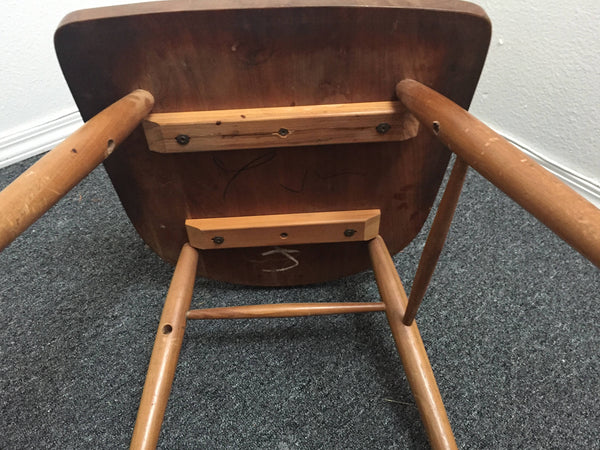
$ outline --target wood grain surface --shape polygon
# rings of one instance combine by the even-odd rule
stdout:
[[[353,103],[333,105],[322,105],[226,110],[222,111],[204,111],[151,114],[144,122],[144,129],[150,150],[163,153],[178,153],[202,151],[281,147],[355,143],[366,142],[392,142],[415,138],[419,128],[419,122],[413,115],[407,112],[400,102],[379,102]],[[184,137],[183,142],[178,139]]]
[[[235,248],[246,247],[291,245],[315,243],[325,243],[367,241],[378,235],[380,219],[380,210],[359,210],[357,211],[348,211],[251,216],[201,219],[191,219],[186,221],[189,243],[196,248],[203,249]]]
[[[357,2],[294,2],[263,1],[257,2],[162,2],[83,11],[66,17],[54,39],[61,66],[80,111],[86,119],[108,104],[139,87],[153,93],[156,113],[352,103],[395,100],[395,84],[406,77],[422,81],[467,108],[482,68],[490,38],[490,23],[480,7],[453,1],[373,1],[361,7]],[[366,209],[381,209],[381,232],[392,253],[400,251],[417,235],[431,208],[450,155],[427,130],[406,141],[390,143],[328,145],[160,155],[149,150],[141,126],[104,164],[130,219],[145,242],[166,260],[174,262],[186,238],[185,219]],[[201,250],[198,271],[201,276],[245,284],[268,285],[306,284],[333,279],[366,269],[370,265],[365,243],[289,246],[300,263],[294,270],[276,271],[290,261],[272,248]]]

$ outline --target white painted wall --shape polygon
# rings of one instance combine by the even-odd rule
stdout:
[[[53,44],[53,34],[60,21],[67,13],[78,9],[130,2],[126,0],[46,0],[42,2],[35,0],[2,0],[3,9],[0,18],[0,88],[0,168],[52,148],[80,125],[81,121],[56,59]]]
[[[600,0],[472,0],[484,8],[492,20],[493,38],[485,68],[471,110],[490,126],[541,157],[549,168],[598,196],[596,203],[600,203]]]
[[[600,109],[600,59],[600,0],[473,0],[488,12],[495,29],[487,63],[471,110],[494,128],[544,160],[549,168],[598,196],[600,203]],[[61,18],[70,11],[83,8],[128,3],[128,0],[48,0],[43,3],[32,0],[4,0],[3,13],[0,17],[0,48],[2,99],[0,103],[0,167],[2,163],[2,152],[10,150],[8,144],[16,137],[27,136],[28,130],[45,123],[58,124],[55,128],[58,135],[76,124],[75,108],[56,61],[53,46],[53,33]]]
[[[60,21],[67,13],[78,9],[130,2],[115,0],[47,0],[43,2],[36,0],[3,0],[3,11],[0,17],[0,59],[2,66],[0,73],[0,86],[2,86],[2,100],[0,104],[0,135],[27,129],[34,125],[73,112],[76,108],[61,74],[53,46],[53,34]]]

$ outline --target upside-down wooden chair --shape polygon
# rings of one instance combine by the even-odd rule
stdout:
[[[452,0],[344,0],[302,0],[292,5],[278,0],[192,2],[182,0],[77,11],[64,19],[54,38],[61,67],[86,124],[0,193],[0,249],[4,248],[102,161],[134,226],[148,245],[176,267],[160,321],[131,443],[132,448],[156,447],[187,320],[291,316],[385,311],[412,390],[432,448],[456,448],[455,440],[414,318],[443,246],[468,166],[473,167],[598,266],[600,262],[600,211],[466,112],[483,66],[490,37],[490,22],[479,6]],[[251,305],[189,310],[196,275],[251,285],[284,286],[322,282],[361,271],[372,266],[383,302]],[[405,293],[390,255],[400,251],[417,235],[429,213],[453,151],[457,156],[420,261],[409,297]]]

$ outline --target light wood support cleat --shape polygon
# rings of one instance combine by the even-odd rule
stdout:
[[[359,210],[357,211],[339,211],[329,212],[250,216],[200,219],[190,219],[186,221],[186,226],[190,245],[200,249],[231,248],[290,245],[341,242],[367,241],[378,235],[380,219],[380,210]]]
[[[301,146],[350,143],[402,141],[415,137],[419,127],[418,121],[397,101],[285,107],[166,113],[151,114],[144,122],[144,128],[150,150],[162,153],[172,153],[259,148]]]

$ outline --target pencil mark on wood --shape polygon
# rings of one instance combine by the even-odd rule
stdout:
[[[273,160],[276,156],[276,151],[270,151],[259,156],[251,160],[247,163],[238,169],[231,169],[227,168],[222,160],[217,156],[213,156],[213,161],[215,165],[226,172],[233,172],[233,174],[227,183],[223,192],[223,198],[225,198],[231,186],[236,179],[244,172],[248,170],[254,169],[260,166],[268,163]]]
[[[305,170],[302,178],[300,187],[296,189],[281,183],[280,184],[281,187],[290,192],[298,194],[302,193],[304,191],[308,174],[308,170]]]
[[[240,60],[248,66],[257,66],[265,63],[271,59],[275,53],[273,49],[265,48],[256,48],[238,53]]]

